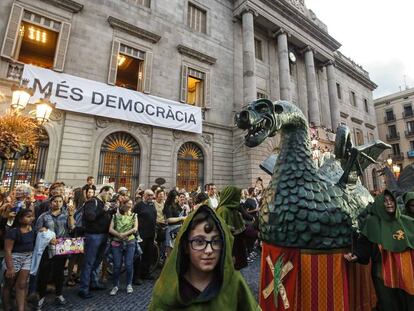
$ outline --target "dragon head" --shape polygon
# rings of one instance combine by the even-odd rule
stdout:
[[[259,99],[249,104],[241,111],[235,114],[235,124],[241,129],[248,130],[247,134],[245,137],[245,145],[249,147],[255,147],[259,145],[268,137],[274,136],[277,132],[285,127],[297,127],[302,126],[307,127],[307,121],[301,110],[297,106],[286,101],[280,101],[272,102],[266,99]]]

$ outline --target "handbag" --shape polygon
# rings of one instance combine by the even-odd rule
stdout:
[[[77,254],[81,254],[84,253],[84,237],[79,237],[75,238],[58,238],[57,241],[56,245],[54,245],[54,251],[56,256],[65,255]]]

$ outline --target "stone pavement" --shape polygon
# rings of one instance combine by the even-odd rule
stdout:
[[[116,296],[109,296],[110,286],[110,281],[107,285],[109,290],[93,292],[94,296],[93,298],[85,300],[81,299],[77,296],[77,288],[64,288],[64,295],[70,304],[63,307],[57,307],[54,303],[54,294],[48,294],[46,303],[42,309],[44,311],[97,311],[128,311],[147,310],[151,298],[153,286],[156,281],[145,281],[141,286],[134,286],[134,293],[127,296],[125,288],[121,285],[121,288]],[[256,298],[258,294],[258,286],[260,270],[260,258],[256,258],[254,262],[242,270],[242,273]]]

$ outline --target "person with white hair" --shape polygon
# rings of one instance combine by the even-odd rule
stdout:
[[[150,274],[149,270],[152,260],[152,247],[154,243],[156,227],[157,212],[153,202],[154,198],[154,192],[149,189],[145,189],[142,201],[135,205],[134,210],[138,217],[138,230],[142,241],[140,245],[143,252],[141,259],[136,261],[134,265],[134,284],[139,285],[142,283],[141,279],[153,279],[154,277]]]

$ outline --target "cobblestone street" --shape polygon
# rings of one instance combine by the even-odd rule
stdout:
[[[104,291],[99,291],[93,292],[94,296],[93,298],[85,300],[80,299],[77,295],[77,287],[64,289],[64,294],[70,304],[64,307],[57,307],[54,303],[54,295],[50,293],[47,297],[47,304],[41,309],[45,311],[63,310],[102,311],[109,311],[114,310],[118,311],[147,310],[151,297],[153,286],[156,281],[145,281],[141,286],[134,286],[134,293],[131,295],[127,295],[125,289],[122,285],[120,290],[116,296],[109,296],[110,286],[109,281],[107,284],[108,289]],[[242,270],[242,272],[255,297],[258,295],[258,284],[260,268],[260,258],[256,258],[254,262]]]

